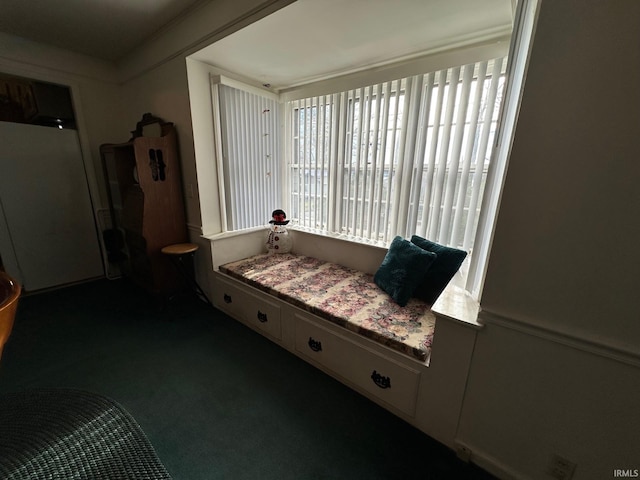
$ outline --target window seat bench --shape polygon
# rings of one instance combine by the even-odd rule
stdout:
[[[244,258],[236,251],[243,247],[242,238],[234,237],[235,245],[229,240],[215,240],[213,252],[219,261],[213,275],[211,298],[215,307],[305,361],[338,380],[452,449],[456,449],[455,437],[476,337],[481,328],[479,324],[460,320],[442,313],[417,299],[411,299],[406,306],[400,307],[373,282],[373,275],[356,267],[356,263],[315,257],[311,251],[282,254],[254,254]],[[461,311],[458,297],[443,295],[436,303],[445,311]],[[335,251],[338,257],[344,258],[344,250]],[[300,241],[300,247],[311,246]]]
[[[435,327],[435,317],[427,303],[412,298],[406,306],[400,307],[390,297],[374,283],[372,275],[339,265],[306,256],[286,253],[273,255],[263,254],[220,266],[220,271],[228,275],[333,323],[408,355],[428,364]]]

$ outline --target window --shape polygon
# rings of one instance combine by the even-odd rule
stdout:
[[[408,237],[415,233],[440,243],[470,251],[473,245],[504,85],[505,58],[491,60],[333,94],[288,102],[285,107],[290,113],[291,120],[287,126],[286,144],[291,146],[291,162],[289,166],[289,199],[290,217],[296,225],[315,232],[341,236],[363,242],[387,246],[396,235]]]
[[[265,225],[272,207],[284,205],[294,226],[310,231],[386,247],[397,234],[407,238],[414,233],[446,245],[472,252],[494,139],[505,76],[505,58],[498,58],[336,93],[280,103],[260,92],[219,76],[214,86],[220,127],[217,135],[220,152],[226,232]],[[281,109],[285,111],[284,149],[280,140]],[[286,188],[282,188],[282,172],[287,167]],[[462,288],[467,278],[463,275],[456,279]]]
[[[216,135],[219,163],[219,172],[223,173],[220,187],[224,204],[224,215],[223,224],[226,231],[240,230],[265,224],[268,219],[267,212],[272,205],[281,205],[282,193],[280,145],[281,141],[279,120],[280,105],[276,98],[254,93],[246,90],[247,86],[238,87],[237,83],[219,76],[213,86],[214,100],[217,104],[215,109],[219,114],[218,128]]]
[[[467,224],[462,219],[469,208],[474,211],[478,208],[478,199],[469,197],[482,194],[481,180],[485,175],[491,151],[491,140],[496,126],[499,103],[499,89],[503,85],[502,58],[494,62],[487,62],[321,97],[309,98],[289,103],[293,111],[291,128],[292,160],[290,168],[290,192],[293,217],[300,225],[325,232],[386,244],[396,234],[406,235],[416,230],[461,247],[465,244],[460,230],[452,227]],[[452,203],[448,209],[460,213],[458,222],[452,222],[452,217],[444,215],[444,203]],[[480,77],[472,78],[474,69],[480,70]],[[410,200],[402,206],[403,195]],[[467,234],[467,246],[472,241]],[[461,69],[466,78],[460,78]]]

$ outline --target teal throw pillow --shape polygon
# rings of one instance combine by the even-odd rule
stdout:
[[[374,282],[382,289],[391,296],[398,305],[405,306],[414,293],[416,289],[421,283],[425,275],[436,258],[436,254],[422,249],[397,235],[393,240],[383,261],[374,276]]]
[[[437,257],[420,285],[414,293],[414,297],[424,300],[432,306],[459,269],[467,254],[465,251],[439,244],[415,235],[411,236],[411,242],[426,251],[436,253]]]

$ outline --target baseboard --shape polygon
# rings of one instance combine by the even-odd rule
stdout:
[[[459,458],[465,461],[469,461],[491,474],[502,480],[530,480],[530,477],[514,470],[478,447],[456,440],[455,442],[455,450]]]

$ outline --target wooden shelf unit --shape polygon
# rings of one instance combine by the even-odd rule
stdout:
[[[188,242],[188,236],[185,216],[180,165],[177,150],[177,137],[174,125],[145,113],[130,141],[120,144],[103,144],[100,149],[107,188],[112,227],[105,242],[109,258],[118,263],[123,274],[154,294],[170,294],[183,287],[181,279],[167,258],[160,251],[167,245]],[[160,129],[159,136],[143,136],[144,126],[158,123]]]

